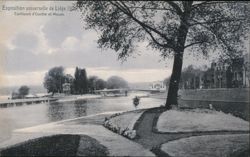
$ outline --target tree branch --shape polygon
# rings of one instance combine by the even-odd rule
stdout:
[[[226,44],[224,40],[217,35],[217,34],[212,31],[214,30],[212,30],[208,27],[203,24],[201,24],[201,26],[208,30],[208,31],[214,35],[216,39],[220,42],[229,50],[229,48],[228,44]]]
[[[244,19],[227,19],[229,20],[223,19],[215,21],[211,21],[199,22],[193,19],[190,19],[196,22],[190,25],[191,26],[199,25],[208,24],[212,24],[221,23],[234,22],[238,22],[246,20]]]
[[[180,7],[175,3],[171,1],[166,1],[170,6],[176,10],[176,13],[180,16],[182,16],[182,12],[183,13]]]
[[[205,5],[210,3],[207,3],[212,1],[204,1],[206,2],[202,2],[197,4],[193,4],[192,7],[194,8],[198,8],[200,6]]]
[[[185,46],[184,45],[184,49],[185,49],[194,45],[199,44],[205,43],[205,41],[196,41],[198,42],[194,42],[189,44]]]
[[[112,3],[114,2],[110,1],[111,4],[115,6],[119,9],[125,14],[131,18],[137,23],[150,35],[154,42],[155,41],[157,40],[151,35],[153,34],[148,32],[152,31],[160,36],[165,39],[168,43],[169,44],[167,44],[169,48],[174,48],[174,46],[173,42],[169,39],[162,33],[156,29],[142,22],[133,16],[132,12],[129,9],[123,2],[122,3],[121,1],[122,5],[117,2],[118,3]],[[163,45],[161,44],[158,42],[159,45]],[[127,8],[124,8],[125,7]]]
[[[154,37],[150,31],[145,28],[144,29],[150,36],[153,41],[157,44],[162,47],[170,47],[164,44],[159,43]]]
[[[120,6],[123,6],[128,12],[128,13],[132,14],[132,13],[128,6],[122,1],[119,2],[123,5]],[[118,4],[120,3],[118,2],[117,2]]]
[[[175,10],[166,8],[154,8],[146,7],[148,8],[142,7],[128,7],[130,8],[134,9],[132,8],[139,9],[152,10],[166,11],[176,12],[177,13]]]
[[[202,2],[197,4],[191,5],[194,7],[192,8],[197,8],[201,6],[215,4],[231,3],[242,3],[239,1],[204,1],[206,2]]]

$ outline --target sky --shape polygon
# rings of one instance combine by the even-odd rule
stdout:
[[[66,1],[61,2],[39,1],[17,2],[19,1],[0,1],[0,24],[1,28],[0,37],[0,86],[42,85],[45,74],[51,68],[57,66],[64,66],[65,72],[73,75],[76,66],[86,69],[88,76],[95,75],[103,79],[106,79],[114,75],[120,76],[129,82],[149,82],[161,80],[171,75],[173,59],[161,60],[160,53],[147,47],[147,42],[139,43],[135,54],[129,58],[124,62],[117,60],[117,53],[110,49],[106,50],[102,50],[97,46],[98,33],[93,30],[87,30],[83,29],[84,23],[78,11],[64,11],[64,16],[28,16],[14,15],[14,11],[3,10],[3,7],[29,6],[38,7],[44,6],[45,7],[56,6],[57,8],[62,6],[67,7],[72,5],[72,2]],[[190,64],[193,64],[201,66],[205,64],[208,65],[210,61],[200,58],[197,59],[191,56],[184,56],[184,67]]]

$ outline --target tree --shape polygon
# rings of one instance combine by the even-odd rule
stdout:
[[[105,81],[102,79],[98,78],[96,81],[96,88],[97,90],[101,90],[105,88],[106,88],[107,84],[106,81]]]
[[[30,88],[28,86],[24,85],[20,87],[17,92],[15,91],[12,92],[11,98],[14,99],[23,99],[27,94],[28,96]]]
[[[96,76],[90,76],[88,79],[88,85],[90,93],[91,93],[95,92],[93,91],[96,90],[96,80],[99,78]]]
[[[77,94],[84,94],[88,92],[88,85],[87,74],[85,69],[83,69],[76,67],[75,74],[75,81],[74,86]]]
[[[111,77],[107,79],[107,88],[111,89],[124,88],[128,88],[128,85],[127,80],[126,82],[123,78],[116,76],[111,76]]]
[[[200,86],[200,76],[203,75],[201,74],[206,72],[204,71],[203,71],[199,68],[194,68],[194,66],[193,65],[189,65],[189,66],[183,69],[181,76],[180,84],[186,89],[187,88],[195,89],[200,88],[201,84]],[[186,84],[188,82],[191,84]]]
[[[29,94],[29,90],[30,90],[28,86],[24,85],[20,87],[18,91],[19,96],[20,98],[24,98],[25,96]]]
[[[99,78],[96,76],[90,76],[88,80],[88,84],[89,90],[92,94],[94,91],[95,90],[102,90],[102,89],[106,88],[106,81],[103,81],[105,80]]]
[[[69,74],[66,74],[65,77],[65,83],[69,83],[70,85],[70,93],[73,94],[75,90],[74,83],[75,80],[73,76]]]
[[[246,38],[246,35],[249,30],[250,21],[249,14],[249,2],[241,2],[233,1],[228,2],[222,1],[201,1],[197,2],[189,1],[163,1],[159,2],[151,1],[79,1],[76,3],[75,8],[79,8],[82,12],[87,29],[94,29],[100,32],[98,43],[101,48],[110,48],[118,52],[118,58],[124,60],[133,53],[137,44],[142,41],[147,40],[151,47],[161,52],[163,58],[173,56],[174,60],[170,81],[166,103],[166,108],[170,109],[172,105],[177,105],[177,100],[178,88],[181,76],[184,52],[188,50],[208,56],[209,52],[216,52],[215,50],[223,52],[223,56],[232,58],[240,54],[243,47],[243,42]]]
[[[249,53],[247,59],[249,60],[245,62],[244,66],[246,70],[246,76],[248,83],[247,82],[249,88],[250,86],[250,63],[249,58],[250,60],[249,55]]]
[[[79,84],[79,79],[80,75],[79,77],[79,71],[78,67],[76,67],[74,75],[75,78],[74,83],[74,89],[75,91],[73,92],[78,94],[80,89]]]
[[[65,79],[64,68],[61,66],[58,67],[55,67],[50,69],[46,74],[44,80],[44,86],[47,90],[48,92],[52,92],[52,94],[57,93],[55,92],[62,93],[62,84],[64,83]]]
[[[13,91],[11,95],[11,99],[19,99],[20,97],[19,98],[19,93],[15,91]]]
[[[169,86],[170,78],[171,77],[168,77],[164,79],[163,82],[166,86],[167,88]]]

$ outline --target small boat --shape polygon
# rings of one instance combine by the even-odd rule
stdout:
[[[136,108],[139,104],[140,99],[137,95],[134,99],[133,97],[133,103]]]

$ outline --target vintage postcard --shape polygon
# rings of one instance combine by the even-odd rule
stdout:
[[[0,0],[0,156],[148,156],[181,157],[249,157],[249,141],[250,41],[250,3],[246,1],[111,1],[38,1]]]

